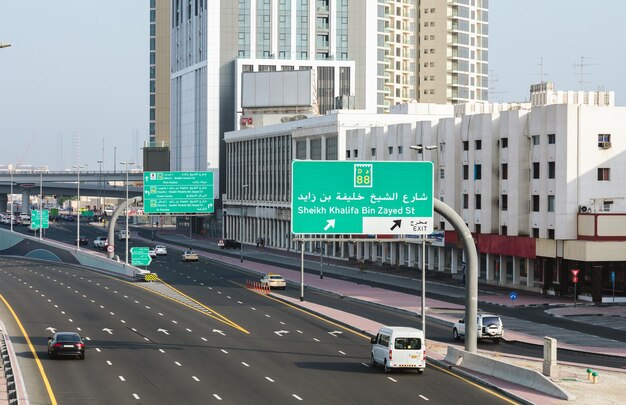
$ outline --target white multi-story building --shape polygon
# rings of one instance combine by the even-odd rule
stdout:
[[[623,295],[626,279],[626,222],[625,179],[620,178],[626,159],[626,144],[615,135],[626,131],[626,108],[612,106],[613,93],[578,92],[577,99],[587,104],[530,104],[466,106],[407,104],[392,110],[392,114],[372,114],[361,111],[335,111],[328,115],[283,124],[226,133],[229,181],[224,205],[227,212],[224,231],[227,237],[243,238],[244,243],[252,243],[261,236],[269,246],[291,249],[290,218],[290,167],[292,159],[337,160],[432,160],[435,168],[435,196],[458,211],[473,233],[479,250],[480,280],[514,287],[568,294],[571,268],[581,270],[578,291],[600,300],[614,272],[618,293]],[[369,242],[347,237],[332,237],[327,254],[346,259],[363,259],[371,262],[415,267],[421,256],[419,241]],[[463,259],[454,231],[439,215],[435,215],[435,227],[445,231],[445,242],[431,247],[426,252],[429,269],[456,273]],[[410,149],[411,145],[432,146],[422,154]],[[309,243],[304,248],[312,252],[316,243]],[[459,115],[462,110],[484,112]],[[550,86],[539,86],[532,89],[541,92]]]
[[[280,0],[199,1],[171,0],[171,170],[212,170],[218,172],[220,181],[214,195],[219,200],[225,177],[219,168],[224,162],[223,134],[238,128],[243,113],[240,101],[242,75],[247,72],[311,69],[315,71],[316,101],[321,115],[335,108],[336,96],[353,96],[354,108],[371,112],[387,112],[390,107],[413,100],[441,104],[486,100],[487,44],[487,0],[372,0],[358,1],[336,0]]]

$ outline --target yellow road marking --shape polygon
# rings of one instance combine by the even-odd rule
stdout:
[[[180,301],[161,293],[142,286],[135,283],[119,280],[121,281],[150,292],[177,303],[193,310],[218,321],[236,329],[244,333],[249,334],[250,332],[246,330],[246,329],[210,308],[176,289],[170,285],[166,283],[161,280],[158,280],[169,288],[175,291],[205,309],[213,313],[208,313],[204,312],[185,303]]]
[[[57,403],[55,396],[50,385],[49,381],[34,347],[21,322],[17,315],[11,306],[4,297],[4,296],[0,294],[0,297],[14,318],[23,335],[34,358],[41,375],[52,405],[56,405]]]

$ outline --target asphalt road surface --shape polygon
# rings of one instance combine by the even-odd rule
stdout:
[[[52,397],[61,404],[116,404],[137,403],[160,404],[203,404],[215,402],[288,404],[301,402],[334,404],[387,402],[391,399],[407,403],[505,403],[505,399],[431,365],[422,376],[409,371],[387,374],[369,365],[369,343],[367,337],[241,287],[238,273],[225,269],[213,268],[205,263],[180,263],[176,254],[157,258],[170,281],[194,296],[212,311],[207,315],[145,289],[146,283],[130,283],[73,266],[5,258],[0,259],[0,293],[15,313],[15,320],[5,304],[0,311],[15,344],[31,403],[50,403]],[[77,331],[87,339],[86,360],[52,360],[47,358],[46,339],[55,330]],[[17,319],[21,323],[35,351],[30,350],[18,328]],[[48,390],[43,382],[43,375],[49,382]],[[36,361],[41,361],[41,373],[36,366]]]

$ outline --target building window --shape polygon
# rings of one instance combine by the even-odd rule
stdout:
[[[468,141],[464,141],[462,142],[463,146],[463,151],[468,151],[469,149],[469,143]]]
[[[350,150],[346,150],[346,157],[348,160],[351,156],[349,155],[351,155],[351,151]]]
[[[480,164],[475,164],[474,167],[474,179],[477,180],[481,179],[482,177],[482,165]]]
[[[540,136],[538,135],[534,135],[531,137],[532,145],[536,145],[535,146],[540,144]]]
[[[548,229],[548,238],[551,239],[555,239],[555,233],[554,229]]]
[[[539,195],[532,195],[532,211],[535,212],[539,212],[540,208],[540,200]]]
[[[533,175],[533,179],[539,179],[540,177],[540,163],[538,162],[533,162],[532,167]]]
[[[374,157],[376,156],[376,148],[371,148],[371,156]]]
[[[602,211],[605,212],[609,212],[611,211],[611,207],[613,203],[613,201],[609,200],[605,200],[604,202],[603,200],[603,204]]]
[[[555,162],[548,162],[548,178],[550,179],[554,179],[555,177]]]
[[[463,180],[468,180],[469,176],[469,170],[468,165],[463,165]]]
[[[475,143],[475,149],[477,150],[481,150],[482,148],[482,140],[476,140]]]
[[[326,146],[325,148],[326,150],[326,160],[338,160],[338,142],[337,137],[328,137],[325,142]]]
[[[611,135],[609,134],[598,134],[598,147],[603,149],[607,149],[611,147]]]
[[[508,231],[508,230],[507,226],[503,225],[502,227],[501,225],[501,233],[499,234],[503,235],[507,235]]]
[[[501,144],[501,148],[508,148],[508,139],[506,136],[505,138],[501,138],[500,142]]]
[[[296,159],[302,160],[306,159],[306,143],[305,139],[300,141],[296,141]]]
[[[501,164],[501,179],[503,180],[507,180],[508,178],[508,164],[504,163],[505,164]]]
[[[481,226],[482,225],[478,224],[473,225],[475,226],[475,232],[476,234],[480,234],[481,232]]]
[[[476,194],[475,197],[475,209],[481,209],[481,194]]]
[[[548,134],[548,144],[555,144],[556,142],[555,138],[555,134]]]
[[[353,156],[354,158],[358,158],[358,149],[354,149],[353,152]]]
[[[398,155],[403,154],[403,148],[402,146],[398,146],[397,148],[398,150],[398,154],[400,154]]]
[[[506,194],[502,194],[501,197],[501,210],[503,211],[507,211],[508,209],[508,195]]]
[[[440,179],[445,179],[445,170],[446,169],[442,168],[440,170]]]
[[[537,238],[539,238],[539,228],[532,228],[532,237]]]
[[[394,147],[390,146],[388,148],[388,152],[391,156],[393,153],[393,148]]]
[[[468,209],[469,203],[469,195],[467,194],[463,194],[463,209]]]
[[[310,159],[313,160],[321,160],[322,158],[322,150],[321,146],[322,142],[321,138],[317,139],[312,139],[310,142]]]
[[[597,171],[597,177],[598,181],[610,181],[610,168],[598,168]]]
[[[547,211],[550,212],[554,212],[555,210],[555,196],[553,195],[548,195],[548,201],[547,199],[548,204],[548,208]]]

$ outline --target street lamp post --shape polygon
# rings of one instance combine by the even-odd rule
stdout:
[[[11,182],[11,187],[10,185],[11,191],[10,189],[11,194],[11,198],[10,221],[10,229],[12,233],[13,231],[14,212],[13,187],[13,165],[10,166]]]
[[[128,204],[129,200],[128,181],[128,166],[136,163],[127,161],[125,162],[120,162],[120,164],[125,165],[126,175],[126,214],[125,223],[126,227],[125,236],[125,262],[128,266],[129,237],[129,208]]]
[[[99,165],[99,170],[98,191],[98,211],[100,215],[100,218],[102,215],[102,208],[103,210],[101,197],[102,195],[102,168],[103,160],[98,160],[97,162]]]
[[[0,48],[6,48],[11,46],[11,44],[9,43],[0,43]]]
[[[245,184],[241,186],[242,193],[241,198],[242,202],[240,216],[240,260],[243,264],[243,252],[244,248],[243,239],[243,224],[244,220],[243,211],[244,207],[243,206],[243,195],[244,191],[243,190],[247,188],[250,185]]]
[[[40,187],[39,208],[40,225],[39,230],[39,237],[40,241],[42,239],[43,223],[42,207],[43,193],[43,168],[40,168]]]
[[[423,331],[425,337],[426,321],[425,307],[426,295],[425,293],[426,289],[426,262],[425,258],[426,248],[426,235],[422,235],[422,259],[421,263],[422,271],[421,301],[422,332]],[[421,161],[424,162],[424,150],[433,150],[437,148],[437,145],[411,145],[409,149],[417,150],[421,155]]]
[[[87,167],[87,164],[82,165],[78,165],[71,166],[77,169],[77,227],[76,242],[77,250],[80,250],[80,170],[83,168]]]

